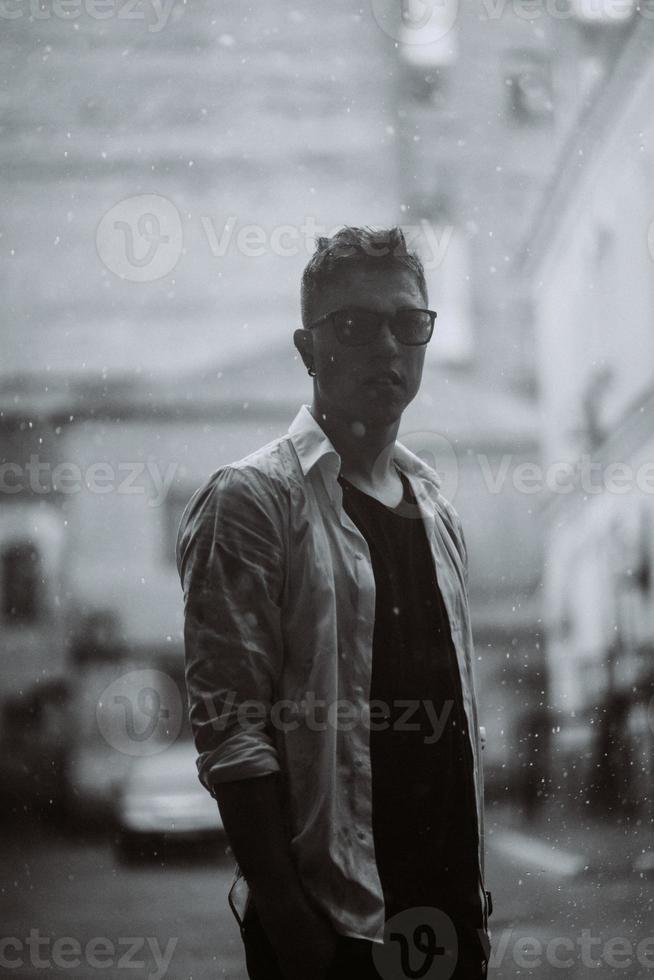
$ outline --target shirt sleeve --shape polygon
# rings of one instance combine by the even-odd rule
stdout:
[[[198,754],[197,763],[199,779],[211,794],[216,783],[259,776],[281,769],[270,724],[271,701],[282,664],[280,610],[284,576],[283,536],[280,526],[280,504],[263,476],[257,470],[224,467],[193,495],[183,514],[177,538],[177,565],[184,594],[184,636],[189,717]]]
[[[464,580],[467,590],[469,583],[469,576],[468,553],[463,527],[460,517],[457,516],[457,525],[459,540],[460,550],[464,572]]]

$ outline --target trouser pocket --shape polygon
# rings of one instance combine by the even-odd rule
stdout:
[[[241,935],[244,947],[247,970],[250,980],[285,980],[279,967],[274,950],[256,912],[253,902],[249,899],[244,914],[241,927]]]

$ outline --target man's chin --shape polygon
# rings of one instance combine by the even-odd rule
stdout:
[[[385,397],[368,403],[364,406],[361,406],[358,416],[363,424],[376,427],[383,425],[389,426],[399,422],[406,407],[405,399],[396,398],[389,394]]]
[[[362,435],[367,429],[372,428],[386,427],[399,423],[403,413],[410,401],[406,396],[406,390],[375,392],[372,397],[361,397],[361,391],[357,392],[358,397],[349,399],[341,397],[335,400],[321,402],[322,410],[328,415],[340,418],[342,422],[348,422],[352,425],[356,424]]]

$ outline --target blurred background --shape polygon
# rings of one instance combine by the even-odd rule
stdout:
[[[654,5],[626,0],[425,0],[229,5],[187,0],[3,0],[0,54],[2,357],[0,367],[0,727],[3,793],[2,965],[18,978],[54,977],[245,978],[240,936],[226,899],[234,866],[214,802],[199,784],[185,710],[182,597],[173,548],[181,513],[191,494],[215,469],[282,434],[312,389],[291,342],[299,317],[299,280],[317,237],[345,224],[400,225],[424,259],[437,326],[427,356],[422,390],[404,416],[400,438],[439,470],[466,531],[487,795],[487,886],[494,893],[492,977],[639,977],[654,967],[652,795],[654,764],[654,621],[651,572],[654,549]]]

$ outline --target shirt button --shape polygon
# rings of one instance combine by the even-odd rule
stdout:
[[[363,560],[364,557],[362,553],[358,552],[356,553],[355,554],[355,559],[358,560]]]
[[[363,687],[360,685],[355,685],[353,689],[355,694],[362,694],[363,692]]]
[[[360,831],[357,834],[357,838],[362,841],[366,840],[366,836],[364,832]]]

